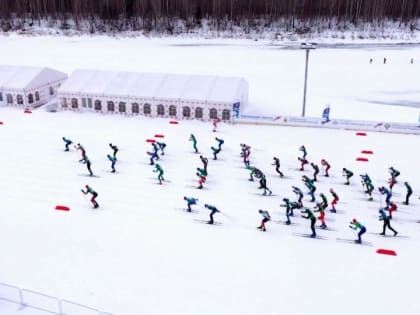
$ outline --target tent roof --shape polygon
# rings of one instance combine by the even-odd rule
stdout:
[[[68,77],[65,73],[45,67],[22,66],[10,65],[0,65],[0,86],[3,90],[12,89],[24,89],[28,90],[53,82],[60,80],[64,80]]]
[[[248,87],[246,82],[243,78],[235,77],[228,77],[157,73],[143,73],[82,69],[77,69],[70,75],[69,79],[62,84],[59,91],[61,93],[73,94],[121,96],[121,97],[128,96],[146,98],[175,99],[200,100],[224,102],[234,102],[239,100],[241,93],[246,92]]]

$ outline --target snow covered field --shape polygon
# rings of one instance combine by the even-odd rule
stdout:
[[[0,186],[0,281],[74,301],[120,315],[165,314],[280,314],[420,314],[417,298],[420,229],[419,196],[420,179],[416,176],[419,152],[417,136],[369,133],[367,137],[358,137],[351,131],[234,125],[222,124],[214,134],[209,123],[182,120],[179,125],[170,125],[168,120],[62,112],[48,113],[39,108],[29,115],[18,109],[0,108],[1,177]],[[250,84],[250,105],[246,112],[300,114],[305,53],[251,42],[238,42],[233,45],[201,45],[196,41],[90,38],[18,37],[0,37],[2,63],[50,66],[68,72],[78,67],[139,71],[200,73],[244,76]],[[417,122],[418,109],[408,107],[371,104],[373,100],[418,102],[419,48],[374,50],[322,49],[311,52],[307,115],[319,117],[325,104],[332,103],[331,117]],[[327,225],[335,231],[317,231],[323,240],[298,237],[294,233],[309,233],[309,222],[298,215],[291,219],[296,225],[288,226],[269,221],[266,234],[256,229],[261,219],[257,209],[269,210],[274,220],[285,220],[284,208],[278,207],[284,197],[295,198],[291,186],[304,187],[301,181],[302,174],[311,175],[311,171],[298,172],[297,158],[302,144],[308,148],[308,159],[317,163],[324,157],[332,164],[331,178],[319,177],[317,196],[322,192],[330,199],[329,188],[334,188],[340,196],[337,214],[327,213]],[[383,224],[378,221],[378,208],[385,205],[376,188],[387,183],[391,164],[402,172],[393,199],[400,204],[392,224],[402,237],[379,237]],[[197,136],[200,151],[210,158],[215,135],[223,138],[225,143],[217,161],[210,160],[208,179],[203,190],[194,189],[197,184],[196,170],[201,164],[188,139],[192,132]],[[239,155],[241,142],[252,146],[251,163],[264,171],[275,196],[263,197],[255,182],[248,182],[249,171],[244,168]],[[159,133],[165,135],[167,150],[161,161],[167,183],[158,186],[146,153],[151,147],[145,140]],[[86,167],[78,162],[81,155],[72,148],[71,152],[63,152],[63,135],[84,145],[97,178],[88,177]],[[364,238],[371,246],[338,242],[337,238],[354,239],[355,235],[348,227],[351,218],[357,218],[368,228]],[[375,186],[374,201],[368,202],[360,183],[361,173],[369,173]],[[214,216],[221,225],[213,226],[199,223],[195,219],[207,219],[209,211],[203,207],[205,203],[215,204],[223,213]],[[88,183],[99,193],[99,209],[92,209],[88,198],[79,191]],[[117,174],[110,173],[108,142],[119,145]],[[185,213],[183,196],[194,196],[200,200],[195,213]],[[411,206],[402,205],[405,179],[414,189]],[[271,163],[273,156],[279,156],[286,178],[278,178]],[[344,166],[355,172],[351,186],[345,186],[340,172]],[[367,163],[354,161],[362,149],[374,151]],[[376,254],[377,248],[394,249],[399,256],[393,257]],[[10,305],[0,302],[0,314],[12,314]],[[69,205],[71,212],[54,211],[57,204]],[[314,204],[305,196],[304,205],[312,208]],[[379,63],[385,55],[389,59],[386,65]],[[27,309],[16,314],[33,314]],[[412,65],[408,62],[412,56],[417,61]]]

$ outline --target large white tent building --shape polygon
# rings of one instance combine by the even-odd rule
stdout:
[[[37,107],[47,103],[51,99],[56,97],[58,88],[63,81],[67,79],[67,74],[50,68],[44,67],[5,65],[0,65],[0,105],[15,106],[30,108]]]
[[[238,114],[240,109],[247,105],[248,99],[248,84],[243,78],[200,75],[170,74],[160,73],[142,73],[81,69],[76,69],[60,88],[58,92],[59,104],[62,109],[73,110],[94,111],[106,113],[117,113],[133,115],[141,115],[153,117],[163,117],[177,119],[193,119],[206,120],[219,118],[225,121],[231,121],[233,117]]]

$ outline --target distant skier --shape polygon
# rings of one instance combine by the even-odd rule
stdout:
[[[222,120],[219,118],[217,118],[213,120],[213,132],[216,132],[218,123],[220,123]]]
[[[92,194],[92,198],[90,200],[93,205],[94,208],[98,208],[99,206],[99,205],[96,200],[98,193],[92,189],[89,185],[85,185],[86,191],[82,189],[81,190],[85,195],[89,193]]]
[[[155,165],[154,160],[158,160],[159,158],[158,154],[157,153],[153,151],[154,152],[149,152],[148,150],[147,154],[150,155],[150,161],[149,165],[154,165],[154,163]]]
[[[109,143],[110,148],[113,150],[113,157],[116,161],[117,157],[116,156],[118,151],[120,150],[118,149],[117,145],[113,145],[112,143]]]
[[[257,188],[260,189],[264,189],[263,195],[266,195],[268,190],[270,196],[271,194],[272,196],[272,192],[267,186],[267,181],[265,176],[264,176],[260,179],[259,184],[261,185]]]
[[[117,159],[115,157],[108,154],[107,156],[108,158],[111,162],[111,167],[112,171],[110,172],[115,173],[116,169],[115,171],[115,166]]]
[[[318,202],[314,208],[314,212],[320,212],[320,216],[318,218],[321,222],[322,223],[320,227],[323,229],[326,229],[327,227],[326,223],[325,222],[325,208],[326,208],[324,204]]]
[[[336,211],[335,205],[337,204],[339,200],[339,196],[338,195],[333,189],[332,187],[330,190],[331,195],[332,193],[333,199],[331,202],[331,209],[330,211],[335,213]]]
[[[84,165],[85,163],[90,174],[90,176],[93,176],[94,175],[91,169],[91,163],[88,157],[86,156],[88,155],[84,155],[83,159],[82,157],[82,162]]]
[[[251,151],[250,150],[246,150],[241,154],[243,161],[245,167],[249,167],[250,163],[249,157],[251,153]]]
[[[213,153],[213,160],[217,160],[217,154],[219,154],[221,150],[222,149],[216,148],[212,146],[211,149]]]
[[[280,205],[280,207],[285,207],[286,209],[286,224],[289,225],[291,224],[290,217],[293,216],[294,216],[293,210],[298,208],[298,204],[295,202],[289,202],[291,201],[287,198],[283,198],[284,205]]]
[[[358,233],[358,239],[354,242],[361,244],[362,242],[361,236],[367,231],[366,227],[359,222],[358,222],[354,217],[350,223],[349,227],[352,229],[356,231],[359,229],[361,230]]]
[[[191,206],[192,205],[196,205],[198,201],[198,199],[197,198],[189,197],[184,196],[183,198],[187,203],[187,209],[188,207],[187,211],[190,212],[192,211]]]
[[[345,168],[343,168],[343,175],[346,179],[345,185],[350,185],[350,180],[349,182],[350,178],[355,174],[353,172]]]
[[[266,223],[271,220],[271,218],[269,212],[265,210],[259,209],[259,211],[258,211],[262,216],[263,218],[259,227],[256,228],[260,229],[260,230],[265,232],[266,230],[265,223]]]
[[[390,204],[390,202],[392,195],[391,191],[386,188],[383,186],[378,188],[379,192],[383,195],[385,195],[385,201],[388,208]]]
[[[316,182],[317,180],[317,176],[319,172],[319,168],[317,164],[316,166],[316,164],[312,162],[310,163],[312,167],[314,170],[313,177],[313,181]]]
[[[308,193],[311,197],[311,202],[315,202],[315,197],[314,192],[315,194],[316,189],[315,185],[314,185],[312,180],[310,179],[305,175],[302,178],[302,180],[305,185],[308,189],[309,191]]]
[[[201,189],[203,188],[203,185],[206,181],[206,177],[201,175],[199,174],[201,173],[196,173],[196,174],[199,178],[198,184],[200,185],[196,188]]]
[[[299,206],[299,208],[303,207],[302,201],[303,197],[303,193],[302,193],[301,189],[295,186],[292,186],[293,192],[297,195],[298,199],[297,202]]]
[[[392,192],[393,185],[394,186],[397,182],[396,178],[400,175],[400,172],[398,170],[391,166],[389,169],[389,170],[391,177],[388,182],[389,184],[389,188]]]
[[[306,160],[307,154],[307,153],[306,149],[304,145],[302,145],[299,147],[299,151],[302,151],[303,156],[301,157],[305,160]]]
[[[321,160],[321,165],[323,166],[324,170],[324,175],[325,177],[329,177],[329,173],[328,173],[330,168],[330,164],[324,159]]]
[[[72,140],[68,139],[67,139],[64,137],[62,137],[62,138],[65,143],[65,151],[69,151],[69,146],[73,143]]]
[[[158,174],[158,175],[157,179],[159,180],[159,184],[162,184],[162,180],[163,182],[164,180],[163,176],[164,172],[161,166],[157,163],[155,165],[155,170],[154,168],[153,172],[157,172]]]
[[[197,170],[200,174],[200,175],[204,176],[208,176],[207,167],[208,163],[208,159],[204,157],[201,155],[200,154],[200,158],[203,164],[203,168],[197,168]]]
[[[304,171],[304,166],[309,163],[308,160],[304,159],[305,158],[298,157],[299,163],[300,161],[300,166],[299,170],[302,171]]]
[[[220,212],[220,210],[219,210],[214,206],[207,204],[205,204],[205,208],[209,209],[211,211],[209,217],[210,215],[210,221],[209,219],[208,224],[214,224],[214,219],[213,217],[215,213]]]
[[[413,192],[412,188],[411,187],[407,181],[405,182],[404,183],[404,184],[406,188],[406,190],[407,190],[404,204],[407,205],[409,205],[409,199]]]
[[[222,148],[223,143],[224,145],[224,140],[220,138],[216,137],[215,138],[215,139],[218,143],[218,148],[221,152]]]
[[[373,200],[372,193],[374,189],[374,185],[373,185],[371,180],[368,174],[360,175],[360,176],[362,180],[362,184],[365,188],[366,189],[365,192],[366,193],[369,195],[369,199],[367,200],[371,201]]]
[[[396,211],[398,207],[395,203],[391,201],[389,205],[390,206],[388,206],[384,208],[388,211],[389,215],[389,218],[392,219],[392,212]]]
[[[199,152],[197,146],[197,141],[195,136],[193,135],[195,134],[191,134],[189,140],[190,142],[191,140],[193,144],[193,148],[195,151],[195,153],[198,153]]]
[[[262,171],[261,171],[257,168],[253,166],[247,168],[251,170],[249,181],[253,181],[254,180],[253,178],[255,175],[255,178],[260,179],[264,176],[265,176]]]
[[[279,177],[283,177],[284,175],[280,170],[280,162],[279,158],[275,157],[273,157],[274,163],[271,165],[275,165],[276,169],[275,167],[276,172],[281,176]]]
[[[310,209],[306,208],[302,211],[301,212],[302,214],[306,214],[306,216],[302,215],[301,217],[306,219],[310,219],[311,223],[311,229],[312,233],[310,236],[311,238],[315,238],[316,236],[315,228],[316,218],[312,211]]]
[[[164,150],[166,147],[166,143],[162,142],[156,142],[161,153],[161,155],[164,155]]]
[[[79,143],[78,143],[76,147],[76,149],[81,151],[81,154],[82,158],[78,161],[80,162],[84,162],[86,154],[86,151],[83,146]]]
[[[382,221],[383,221],[383,229],[382,233],[379,234],[381,235],[385,235],[386,230],[387,226],[390,230],[394,232],[394,236],[395,236],[399,233],[391,227],[390,222],[391,218],[388,216],[386,214],[384,210],[385,209],[380,209],[379,212],[379,220]]]

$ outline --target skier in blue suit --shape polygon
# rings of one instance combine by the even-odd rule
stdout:
[[[67,138],[63,137],[62,138],[65,143],[65,151],[69,151],[69,147],[73,142],[69,139],[65,139]]]
[[[211,211],[210,214],[210,221],[208,221],[208,224],[214,224],[214,222],[213,215],[218,212],[220,212],[216,207],[208,204],[205,204],[205,207]]]

